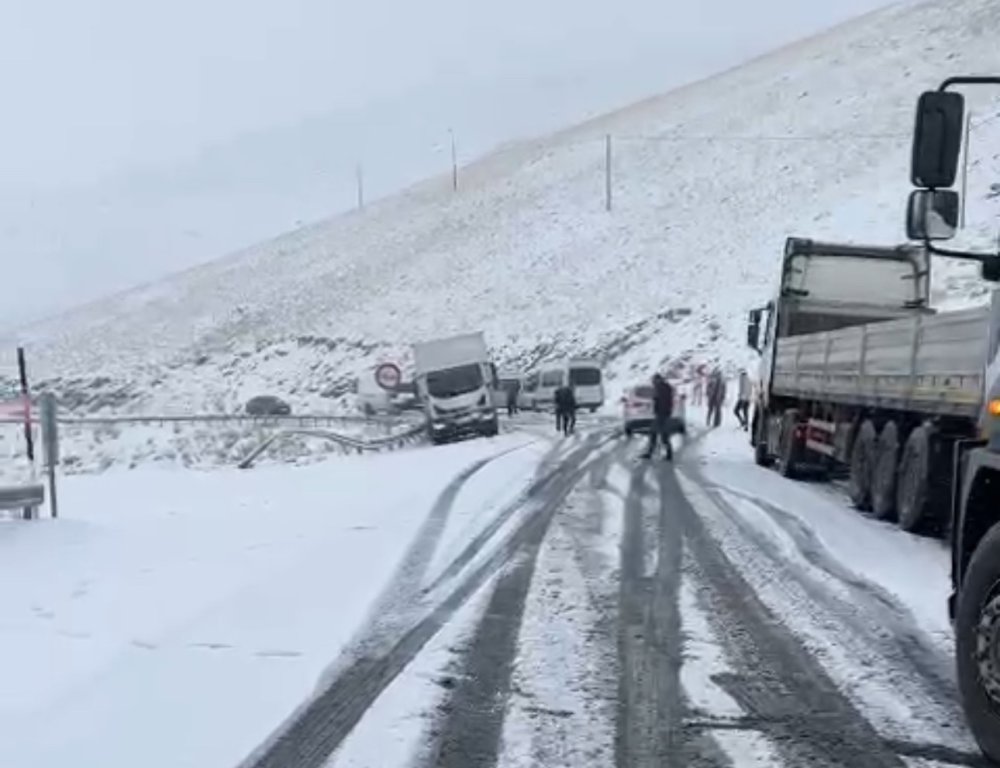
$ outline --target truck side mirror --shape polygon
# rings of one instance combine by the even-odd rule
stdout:
[[[954,237],[958,223],[960,199],[958,193],[952,190],[937,190],[919,189],[911,192],[908,203],[906,229],[908,238],[912,240],[947,240]]]
[[[914,186],[934,189],[951,187],[955,181],[959,156],[964,130],[964,98],[961,93],[949,91],[927,91],[920,96],[917,107],[911,159],[911,181]]]
[[[754,350],[759,352],[759,340],[761,313],[760,309],[750,310],[747,331],[747,345]]]

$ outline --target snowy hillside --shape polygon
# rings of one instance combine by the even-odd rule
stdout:
[[[34,374],[62,392],[91,391],[93,377],[122,396],[113,404],[80,405],[83,410],[234,410],[250,395],[267,391],[287,396],[297,410],[350,409],[349,381],[360,369],[382,359],[403,359],[408,342],[434,335],[483,328],[503,364],[518,367],[571,351],[604,357],[619,384],[671,359],[692,356],[742,364],[745,311],[767,297],[786,235],[885,243],[901,240],[912,114],[917,93],[950,73],[1000,71],[1000,7],[991,0],[958,0],[888,9],[712,78],[540,140],[511,146],[462,170],[457,194],[448,178],[434,178],[397,196],[32,328],[24,333]],[[990,186],[997,177],[1000,127],[996,102],[975,102],[969,220],[987,233],[1000,209]],[[982,296],[969,270],[949,265],[938,274],[938,297],[974,301]],[[613,210],[605,211],[605,134],[612,135]],[[0,370],[13,373],[12,360],[2,360]]]

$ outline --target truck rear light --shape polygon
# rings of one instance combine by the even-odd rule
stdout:
[[[996,417],[1000,417],[1000,398],[994,398],[989,401],[988,406],[988,411],[991,416]]]

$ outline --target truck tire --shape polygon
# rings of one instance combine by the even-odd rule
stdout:
[[[763,467],[770,467],[773,463],[772,458],[768,452],[766,442],[759,439],[754,448],[754,460],[757,465]]]
[[[780,465],[779,470],[781,475],[790,479],[795,479],[798,474],[798,465],[801,459],[802,446],[795,433],[798,420],[798,410],[790,409],[784,412],[782,420],[781,448]]]
[[[770,467],[773,463],[773,459],[768,449],[768,440],[767,429],[768,421],[767,414],[758,408],[755,408],[752,420],[752,425],[750,433],[751,437],[751,444],[754,449],[754,459],[756,465],[763,467]]]
[[[870,419],[866,419],[861,426],[852,448],[850,462],[849,495],[853,504],[857,509],[866,510],[871,509],[872,495],[872,484],[877,447],[877,432],[873,423]]]
[[[955,620],[957,675],[963,706],[969,726],[982,751],[995,763],[1000,764],[1000,523],[990,529],[976,548],[968,568],[958,597]]]
[[[899,527],[908,532],[921,532],[931,527],[934,522],[929,503],[931,431],[928,426],[924,425],[913,430],[905,444],[899,466],[897,485],[897,506]]]
[[[873,515],[880,520],[892,520],[896,512],[896,495],[899,448],[898,428],[895,422],[890,421],[883,428],[878,436],[872,480],[871,497]]]

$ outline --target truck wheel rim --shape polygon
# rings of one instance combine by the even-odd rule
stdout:
[[[1000,705],[1000,582],[993,589],[990,597],[982,609],[976,631],[976,658],[981,682],[985,691],[995,705]]]

